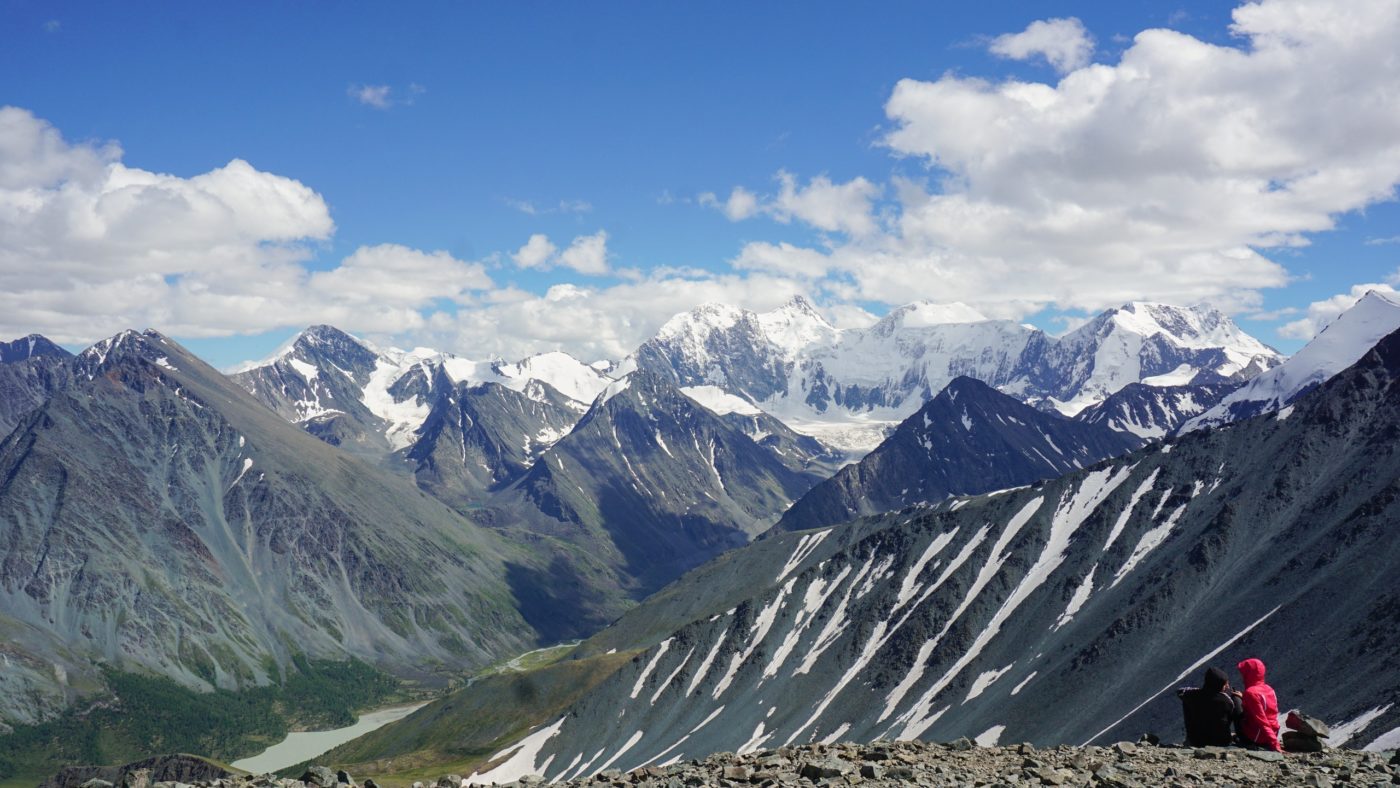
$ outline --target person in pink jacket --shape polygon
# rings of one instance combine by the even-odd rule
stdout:
[[[1275,751],[1282,751],[1278,736],[1279,728],[1277,699],[1273,688],[1265,683],[1265,664],[1257,658],[1249,658],[1238,663],[1237,668],[1243,680],[1244,691],[1241,696],[1243,714],[1239,721],[1239,731],[1247,744]]]

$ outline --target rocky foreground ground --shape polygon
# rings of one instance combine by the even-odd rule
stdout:
[[[1334,749],[1308,754],[1284,754],[1228,748],[1179,748],[1120,743],[1107,747],[1034,747],[1028,744],[981,748],[965,738],[951,743],[887,742],[789,747],[743,755],[724,753],[665,766],[648,766],[630,772],[606,771],[588,778],[557,784],[569,786],[651,786],[670,788],[694,786],[894,786],[1175,786],[1400,786],[1400,753]],[[344,772],[313,766],[298,780],[271,776],[219,776],[186,783],[178,780],[156,781],[151,769],[137,769],[114,775],[116,782],[93,778],[74,785],[92,788],[380,788],[372,777],[360,783]],[[412,788],[464,788],[472,784],[458,775],[445,775],[432,784],[414,783]],[[510,786],[538,785],[543,780],[528,775]]]

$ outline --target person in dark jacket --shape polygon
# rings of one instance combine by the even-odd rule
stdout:
[[[1232,742],[1232,723],[1241,718],[1242,708],[1240,694],[1231,692],[1226,674],[1219,668],[1211,667],[1206,670],[1202,685],[1198,688],[1182,688],[1177,694],[1182,703],[1186,734],[1186,743],[1191,746],[1229,746]]]
[[[1248,658],[1237,665],[1245,687],[1242,698],[1243,715],[1239,726],[1241,737],[1246,745],[1275,751],[1282,751],[1278,736],[1279,728],[1277,699],[1273,688],[1265,683],[1265,665],[1260,659]]]

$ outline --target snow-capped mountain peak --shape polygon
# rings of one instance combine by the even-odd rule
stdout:
[[[1223,424],[1280,409],[1359,360],[1382,338],[1400,328],[1400,303],[1395,297],[1371,290],[1354,305],[1338,317],[1304,347],[1286,361],[1254,378],[1206,412],[1184,424],[1180,430],[1184,432]]]
[[[611,380],[603,370],[583,363],[562,352],[542,353],[511,364],[495,359],[479,361],[421,346],[408,350],[392,347],[383,349],[331,326],[317,325],[304,330],[265,361],[244,368],[233,376],[243,387],[290,420],[302,423],[339,414],[351,414],[364,430],[381,435],[392,451],[411,445],[438,397],[454,384],[496,383],[529,396],[532,383],[545,383],[576,404],[580,413]]]
[[[872,448],[884,434],[959,375],[971,376],[1027,403],[1072,415],[1133,383],[1164,386],[1242,381],[1280,362],[1277,353],[1241,330],[1228,316],[1208,307],[1183,307],[1136,301],[1103,313],[1064,337],[1053,339],[1037,328],[989,318],[966,304],[917,302],[895,308],[870,328],[837,329],[824,320],[806,299],[796,299],[774,312],[762,314],[712,303],[674,317],[622,365],[624,369],[644,368],[670,376],[683,388],[712,387],[751,403],[795,428],[859,454]]]

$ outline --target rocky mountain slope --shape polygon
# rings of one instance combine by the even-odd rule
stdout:
[[[519,575],[547,568],[550,542],[529,550],[475,525],[414,488],[411,480],[375,469],[292,426],[174,342],[152,331],[126,332],[93,346],[70,362],[69,378],[0,443],[0,634],[6,665],[0,715],[21,720],[95,689],[99,663],[168,677],[190,686],[244,686],[276,681],[294,655],[340,659],[356,656],[397,674],[422,676],[479,665],[558,634],[532,627],[534,598],[515,593]]]
[[[1072,415],[1130,384],[1171,385],[1244,380],[1279,363],[1281,356],[1239,329],[1229,318],[1214,310],[1135,302],[1106,312],[1059,339],[1011,321],[988,320],[965,306],[915,303],[894,310],[868,329],[835,329],[803,298],[770,313],[756,313],[721,305],[707,305],[674,317],[626,363],[672,377],[681,386],[713,386],[754,404],[793,427],[862,453],[874,447],[884,436],[880,426],[901,422],[957,376],[971,376],[1028,403]]]
[[[440,393],[433,398],[430,412],[415,434],[415,441],[400,454],[413,472],[420,488],[455,507],[468,509],[480,505],[485,493],[516,480],[526,473],[542,452],[568,433],[580,417],[580,404],[560,394],[546,383],[531,380],[519,391],[494,382],[471,384],[441,379],[433,385]]]
[[[844,740],[985,738],[1009,741],[1095,743],[1178,728],[1180,710],[1170,691],[1209,664],[1231,666],[1246,655],[1263,657],[1283,707],[1299,706],[1324,719],[1349,723],[1355,745],[1365,745],[1400,725],[1396,654],[1400,652],[1400,595],[1392,581],[1400,564],[1391,526],[1400,515],[1400,334],[1391,334],[1353,366],[1280,413],[1190,435],[1021,490],[871,518],[824,530],[784,534],[714,560],[652,598],[580,648],[580,656],[646,645],[634,660],[571,707],[494,757],[477,779],[529,772],[566,780],[604,770],[673,763],[715,752]],[[1337,664],[1366,681],[1335,681]]]
[[[495,383],[523,394],[531,384],[543,382],[577,405],[579,414],[610,380],[603,372],[561,353],[544,353],[512,364],[500,361],[477,362],[425,348],[384,350],[328,325],[309,327],[270,358],[237,371],[232,379],[280,415],[333,443],[377,457],[409,447],[441,398],[456,384]]]
[[[1187,421],[1180,429],[1186,431],[1225,424],[1283,408],[1295,399],[1331,378],[1363,356],[1383,337],[1400,327],[1400,304],[1394,298],[1372,290],[1338,317],[1304,347],[1282,364],[1256,377],[1205,412]]]
[[[742,423],[735,424],[696,402],[663,377],[639,370],[609,386],[567,435],[544,451],[524,475],[491,499],[492,522],[511,530],[522,528],[559,537],[615,567],[618,582],[643,596],[720,552],[740,546],[772,525],[791,503],[830,471],[811,467],[756,442]]]
[[[38,407],[67,380],[69,362],[73,355],[40,335],[32,335],[9,342],[0,342],[0,437],[8,435],[24,415]]]
[[[1088,424],[1100,424],[1114,430],[1137,436],[1145,440],[1156,440],[1174,433],[1188,421],[1210,409],[1242,385],[1238,383],[1192,384],[1173,386],[1152,386],[1140,383],[1132,383],[1105,398],[1102,402],[1085,409],[1075,416],[1076,421]]]
[[[954,496],[967,496],[1020,486],[1058,476],[1139,447],[1141,440],[1101,425],[1070,420],[1056,414],[1039,411],[974,379],[960,376],[903,422],[886,441],[855,464],[847,466],[800,498],[783,516],[775,528],[788,531],[805,530],[846,522],[859,516],[892,511],[920,503],[937,503]]]

